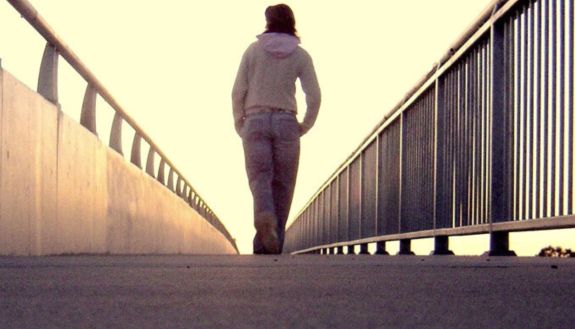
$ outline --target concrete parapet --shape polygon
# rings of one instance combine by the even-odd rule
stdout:
[[[4,70],[0,69],[0,255],[35,255],[87,253],[142,254],[236,254],[233,245],[184,201],[154,179],[103,144],[96,136],[61,112],[57,107],[24,85]]]

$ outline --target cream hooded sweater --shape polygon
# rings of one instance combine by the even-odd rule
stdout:
[[[321,101],[321,93],[311,57],[303,48],[299,47],[299,39],[291,35],[282,33],[265,33],[258,36],[258,40],[250,45],[243,55],[233,88],[232,95],[233,114],[236,128],[239,132],[246,114],[252,109],[265,108],[279,108],[297,113],[297,106],[295,96],[296,88],[295,81],[299,78],[305,96],[307,108],[304,118],[301,124],[302,134],[308,131],[313,125],[317,117]]]

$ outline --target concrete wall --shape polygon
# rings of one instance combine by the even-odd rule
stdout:
[[[65,115],[54,105],[18,81],[0,68],[0,255],[40,255],[78,253],[149,254],[167,253],[202,254],[224,253],[233,254],[237,252],[230,242],[182,200],[157,181],[104,145],[93,134]]]

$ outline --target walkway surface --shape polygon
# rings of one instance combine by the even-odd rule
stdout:
[[[575,324],[575,259],[503,258],[461,257],[377,256],[308,255],[298,256],[71,256],[36,258],[0,257],[0,328],[573,328]]]

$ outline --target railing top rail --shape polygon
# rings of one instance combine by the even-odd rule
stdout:
[[[361,142],[359,145],[325,181],[316,192],[298,213],[296,218],[300,216],[301,214],[309,205],[333,180],[344,169],[353,161],[383,128],[414,100],[418,94],[425,90],[432,80],[439,74],[444,71],[453,64],[455,57],[461,56],[462,50],[471,38],[477,33],[483,30],[485,26],[493,23],[493,19],[502,16],[502,13],[496,14],[501,9],[506,12],[515,4],[522,0],[492,0],[488,5],[456,40],[426,74],[425,73],[405,95],[375,126]]]
[[[61,56],[84,78],[86,82],[94,88],[97,92],[134,130],[143,139],[147,142],[150,146],[161,158],[180,178],[200,200],[199,204],[206,209],[219,221],[219,220],[188,181],[181,173],[173,163],[153,140],[123,108],[106,88],[87,67],[74,52],[57,34],[42,16],[38,12],[28,0],[7,0],[49,44],[53,45]],[[226,229],[224,234],[229,235]]]

